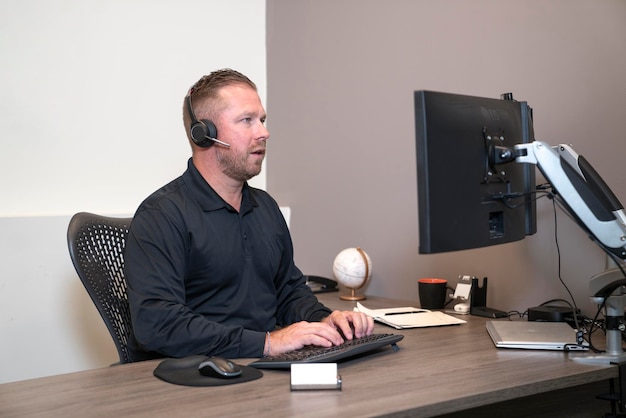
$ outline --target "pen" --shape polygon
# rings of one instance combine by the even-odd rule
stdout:
[[[393,315],[408,314],[421,313],[426,312],[428,312],[423,310],[421,311],[412,311],[394,312],[386,313],[383,315],[388,316]]]

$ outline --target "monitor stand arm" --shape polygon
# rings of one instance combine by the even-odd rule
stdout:
[[[626,327],[624,323],[624,309],[626,305],[626,289],[623,285],[624,275],[620,268],[616,267],[608,270],[593,277],[590,282],[591,301],[599,305],[605,303],[606,312],[605,316],[606,326],[606,351],[597,355],[588,356],[572,357],[576,361],[587,363],[602,364],[609,364],[626,362],[626,355],[622,348],[622,332]],[[607,286],[617,283],[617,287],[607,297],[599,296],[599,293],[604,293]]]
[[[563,144],[553,147],[538,140],[528,144],[517,144],[512,151],[495,147],[495,151],[504,161],[514,157],[516,163],[535,164],[560,197],[566,208],[578,221],[579,226],[595,238],[597,244],[621,264],[626,257],[626,211],[608,186],[587,160],[577,154],[569,145]],[[590,294],[593,302],[600,305],[604,303],[606,310],[606,352],[597,356],[576,357],[576,361],[603,363],[626,363],[626,356],[622,348],[622,332],[625,328],[624,322],[624,309],[626,305],[626,276],[621,268],[617,267],[594,276],[590,281]]]
[[[528,144],[518,144],[507,154],[506,149],[496,147],[496,151],[503,157],[512,152],[517,163],[535,164],[560,197],[570,213],[579,220],[580,226],[593,236],[605,249],[621,259],[626,259],[626,213],[618,199],[599,175],[583,157],[578,155],[569,145],[563,144],[553,147],[538,140]]]
[[[587,160],[577,154],[569,145],[563,144],[553,147],[538,140],[528,144],[517,144],[511,152],[498,146],[491,149],[497,154],[493,161],[509,161],[513,159],[518,163],[535,164],[558,195],[565,208],[582,229],[594,238],[595,242],[619,263],[626,259],[626,212],[613,192]],[[614,405],[618,400],[620,413],[624,411],[626,404],[626,356],[622,348],[622,331],[624,327],[624,309],[626,305],[626,276],[620,267],[595,275],[589,283],[593,302],[605,306],[606,336],[606,352],[596,355],[570,356],[577,362],[596,364],[616,364],[619,371],[619,396],[609,398]],[[614,382],[611,378],[611,390]]]

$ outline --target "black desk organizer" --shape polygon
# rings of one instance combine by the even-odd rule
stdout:
[[[470,314],[473,315],[491,318],[503,318],[508,317],[506,312],[491,308],[486,306],[487,296],[487,286],[488,278],[484,276],[482,286],[479,287],[478,278],[471,278],[470,301]]]

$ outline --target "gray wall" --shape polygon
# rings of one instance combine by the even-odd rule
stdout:
[[[268,97],[268,125],[271,132],[267,187],[281,204],[292,207],[291,226],[298,264],[304,272],[331,275],[334,256],[345,247],[362,246],[373,259],[373,277],[365,293],[417,300],[416,278],[436,276],[454,280],[461,274],[490,277],[488,305],[505,310],[523,310],[552,298],[568,297],[559,280],[552,204],[544,198],[538,205],[539,233],[523,241],[496,247],[437,255],[418,255],[418,244],[413,90],[424,89],[498,98],[502,92],[513,92],[517,99],[527,101],[534,109],[536,138],[553,144],[570,143],[598,169],[622,201],[626,201],[626,186],[622,161],[626,148],[623,125],[626,115],[626,53],[626,1],[551,0],[500,0],[452,1],[310,0],[296,1],[267,0]],[[587,297],[587,278],[605,268],[606,258],[568,218],[557,215],[562,276],[587,314],[593,311]]]

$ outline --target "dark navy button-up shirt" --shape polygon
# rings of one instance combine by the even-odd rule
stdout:
[[[241,207],[239,213],[222,199],[201,176],[190,159],[185,173],[147,198],[139,207],[132,222],[125,250],[125,269],[134,335],[129,344],[132,358],[136,360],[159,356],[180,357],[197,354],[231,357],[262,357],[266,332],[299,321],[318,321],[329,315],[330,310],[318,302],[306,285],[302,274],[293,261],[293,247],[287,226],[276,202],[264,191],[244,185]]]

